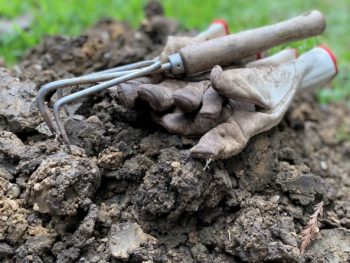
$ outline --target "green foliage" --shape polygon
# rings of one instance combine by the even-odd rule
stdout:
[[[162,0],[166,15],[177,19],[185,26],[189,28],[204,29],[214,18],[224,18],[229,22],[232,33],[246,29],[260,26],[286,19],[312,9],[320,9],[326,16],[328,26],[324,35],[320,37],[292,43],[291,46],[297,47],[301,53],[320,43],[329,45],[339,59],[340,69],[340,75],[334,83],[332,89],[323,89],[318,95],[321,102],[326,103],[331,100],[346,99],[350,98],[350,81],[346,76],[350,68],[349,36],[350,32],[350,2],[346,0],[311,0],[307,1],[301,0],[284,1],[272,0],[257,1],[253,0],[209,0],[205,1],[201,0]],[[34,14],[35,20],[30,30],[27,32],[17,29],[13,35],[0,35],[0,57],[4,57],[7,64],[12,65],[21,57],[28,48],[38,44],[44,35],[62,34],[67,35],[76,35],[103,17],[111,17],[126,20],[135,28],[143,18],[143,12],[142,7],[146,1],[138,0],[98,0],[61,0],[57,1],[53,0],[0,0],[0,17],[13,18],[27,12]],[[281,49],[276,47],[275,51]]]

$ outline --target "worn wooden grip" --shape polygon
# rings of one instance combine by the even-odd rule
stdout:
[[[321,34],[325,30],[326,24],[325,19],[322,13],[316,10],[279,23],[227,36],[221,37],[211,40],[182,48],[179,52],[182,58],[185,68],[186,74],[189,75],[209,70],[216,65],[226,66],[238,62],[242,59],[281,44]]]

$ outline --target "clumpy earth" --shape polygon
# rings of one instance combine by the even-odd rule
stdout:
[[[72,155],[51,135],[38,113],[34,99],[40,84],[60,78],[74,76],[154,57],[159,53],[168,35],[179,34],[179,24],[163,17],[161,7],[149,4],[146,9],[146,19],[138,30],[132,30],[124,23],[112,20],[103,20],[78,37],[70,38],[58,36],[46,37],[40,45],[32,49],[13,71],[0,68],[0,262],[262,262],[350,262],[350,117],[350,109],[344,104],[319,105],[311,93],[299,94],[279,126],[252,139],[242,153],[227,160],[211,162],[205,170],[205,161],[189,158],[189,150],[197,140],[169,134],[151,122],[146,110],[130,110],[119,106],[108,92],[83,99],[68,108],[76,115],[66,121],[66,128],[73,146]],[[320,220],[320,231],[304,255],[300,255],[301,232],[313,211],[313,207],[320,201],[325,202],[324,215]]]

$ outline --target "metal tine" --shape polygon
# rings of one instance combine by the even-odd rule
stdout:
[[[52,133],[55,133],[55,129],[51,119],[49,116],[49,111],[45,103],[45,99],[48,93],[57,90],[80,84],[84,84],[102,81],[109,80],[123,75],[128,74],[142,67],[151,65],[156,60],[146,60],[144,61],[138,62],[98,72],[93,73],[80,77],[72,78],[61,80],[56,81],[43,85],[36,97],[36,101],[39,111],[43,117],[44,120]],[[57,95],[59,99],[63,97],[63,92],[59,91]],[[69,115],[68,109],[66,107],[66,111]],[[114,73],[120,73],[118,74],[112,74]]]
[[[118,84],[135,78],[144,76],[155,72],[160,69],[162,70],[166,70],[170,68],[170,64],[169,63],[162,65],[160,61],[155,61],[152,65],[144,67],[135,71],[105,82],[99,84],[79,91],[66,96],[60,99],[54,104],[53,109],[53,113],[55,121],[57,125],[57,129],[56,134],[60,136],[63,140],[63,141],[67,146],[71,153],[71,149],[68,137],[65,131],[64,126],[60,118],[59,113],[61,107],[73,101],[86,96],[102,91]]]
[[[90,73],[89,76],[93,75],[97,75],[107,73],[117,72],[129,70],[142,68],[143,67],[148,66],[152,64],[157,60],[154,59],[152,60],[146,60],[130,64],[126,65],[120,66],[113,68],[97,72]]]
[[[55,129],[49,116],[49,111],[45,103],[45,98],[50,92],[76,85],[83,84],[94,83],[109,80],[133,73],[140,69],[133,69],[135,70],[122,71],[100,74],[92,75],[88,75],[81,77],[59,80],[43,85],[39,91],[36,97],[36,103],[41,114],[44,120],[47,124],[51,132],[54,133]],[[58,94],[59,96],[62,94]]]
[[[61,98],[64,97],[63,91],[62,89],[58,89],[56,93],[57,93],[58,100],[59,99]],[[68,108],[66,104],[64,107],[65,111],[68,116],[71,116],[71,113]]]

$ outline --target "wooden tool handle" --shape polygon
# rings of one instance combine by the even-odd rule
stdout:
[[[218,65],[224,66],[232,64],[257,53],[281,44],[321,34],[325,30],[326,24],[325,19],[322,13],[318,11],[313,11],[283,22],[255,29],[250,30],[235,34],[218,38],[182,48],[179,52],[182,58],[187,76],[211,69],[213,66]]]

